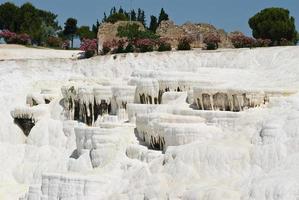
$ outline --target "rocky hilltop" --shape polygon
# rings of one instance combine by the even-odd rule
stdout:
[[[220,40],[219,47],[222,48],[232,48],[233,46],[229,38],[227,33],[222,29],[218,29],[211,24],[199,23],[194,23],[188,22],[182,25],[175,25],[173,21],[163,21],[160,25],[157,30],[157,34],[164,38],[168,38],[173,48],[176,48],[178,43],[179,38],[187,36],[192,37],[194,41],[192,44],[192,48],[200,48],[204,47],[203,38],[204,40],[205,35],[210,34],[216,34],[220,36]],[[117,29],[119,26],[123,26],[129,23],[135,23],[139,25],[142,30],[145,27],[139,22],[120,21],[114,24],[110,23],[103,23],[99,28],[98,35],[99,45],[99,49],[102,49],[103,42],[109,40],[116,39],[120,39],[116,36],[117,34]]]
[[[119,26],[124,26],[129,23],[133,23],[139,25],[140,29],[143,30],[145,29],[142,23],[136,21],[132,22],[124,21],[120,21],[113,24],[114,23],[102,23],[100,27],[99,28],[97,37],[98,39],[99,49],[102,49],[103,42],[115,39],[119,39],[117,36],[117,30]]]
[[[192,44],[193,48],[200,48],[204,47],[203,38],[208,34],[218,34],[220,37],[221,43],[219,43],[219,47],[222,48],[231,48],[233,47],[227,33],[222,29],[218,29],[213,26],[214,25],[203,23],[194,23],[188,22],[180,26],[179,25],[175,25],[173,21],[162,21],[160,25],[157,30],[158,35],[162,36],[160,37],[165,37],[170,39],[173,47],[177,47],[178,39],[182,37],[187,36],[191,37],[195,40]]]

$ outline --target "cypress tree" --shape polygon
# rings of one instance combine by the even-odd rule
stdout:
[[[163,8],[162,7],[159,17],[158,24],[161,25],[159,24],[163,21],[169,20],[169,17],[167,13],[165,12]]]
[[[152,15],[151,18],[150,25],[149,26],[149,30],[155,33],[158,27],[158,22],[157,17],[156,17]]]

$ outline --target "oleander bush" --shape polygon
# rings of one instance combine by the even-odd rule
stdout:
[[[161,52],[166,51],[171,51],[172,49],[171,44],[169,43],[167,38],[160,38],[157,43],[158,46],[157,51]]]
[[[236,34],[230,37],[230,38],[234,47],[237,48],[252,48],[256,46],[256,40],[250,37],[248,37],[242,34]]]
[[[70,47],[70,41],[69,40],[65,40],[64,42],[63,40],[62,48],[65,49],[69,49]]]
[[[150,52],[154,51],[155,43],[155,41],[151,39],[137,39],[135,43],[136,48],[138,48],[139,52],[143,52],[142,53],[146,52]]]
[[[192,38],[190,37],[181,37],[179,40],[178,47],[177,45],[177,50],[191,50],[191,48]]]
[[[31,43],[31,39],[29,35],[25,33],[23,33],[17,34],[8,30],[4,30],[0,32],[0,38],[3,38],[6,43],[9,44],[18,44],[27,45]]]
[[[269,47],[271,45],[272,41],[269,39],[262,39],[260,38],[256,40],[256,46],[259,47]]]
[[[220,43],[220,36],[218,34],[210,33],[204,37],[204,42],[206,45],[207,50],[213,50],[218,49],[218,43]]]
[[[63,40],[61,38],[52,36],[50,36],[48,37],[46,42],[47,46],[55,48],[59,48],[63,46]]]
[[[126,47],[124,51],[126,52],[124,53],[133,53],[135,50],[135,48],[133,44],[134,43],[128,42]]]
[[[98,44],[97,43],[97,39],[83,39],[82,44],[81,42],[80,50],[84,51],[85,53],[85,57],[88,58],[92,57],[93,56],[97,53]]]

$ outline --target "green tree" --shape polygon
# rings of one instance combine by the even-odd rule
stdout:
[[[107,18],[106,22],[115,23],[118,21],[128,21],[129,19],[125,14],[121,13],[115,13],[111,15]]]
[[[38,11],[33,5],[29,3],[24,3],[20,8],[18,18],[19,30],[18,32],[26,33],[30,35],[34,43],[38,45],[41,45],[43,41],[44,37],[44,33],[43,29],[45,28],[45,24],[43,23],[42,19],[39,15]]]
[[[92,31],[96,37],[96,35],[97,35],[100,24],[98,20],[97,20],[96,24],[92,26]]]
[[[107,16],[105,12],[104,11],[104,16],[102,20],[102,22],[106,22],[107,20]]]
[[[120,13],[124,14],[125,11],[124,10],[122,7],[120,7],[118,13]]]
[[[158,24],[157,17],[153,16],[151,16],[151,22],[150,20],[149,30],[155,33],[158,27]]]
[[[134,9],[130,12],[130,17],[131,21],[136,21],[137,19],[136,13]]]
[[[254,16],[249,19],[249,25],[252,30],[253,37],[257,38],[266,39],[272,39],[272,45],[280,45],[280,40],[285,39],[294,44],[298,43],[297,42],[297,34],[295,26],[295,19],[289,15],[289,10],[281,8],[268,8],[261,11]]]
[[[159,18],[158,21],[159,26],[161,22],[164,21],[169,20],[169,16],[168,15],[164,10],[164,8],[162,8],[160,12]]]
[[[140,30],[140,26],[138,24],[134,23],[130,24],[128,24],[124,26],[120,26],[118,27],[118,31],[117,36],[123,38],[128,38],[129,41],[132,41],[136,39],[158,39],[159,37],[152,32],[147,30],[143,31],[144,30]]]
[[[145,12],[139,8],[138,11],[137,17],[137,21],[141,22],[145,27],[145,21],[146,23],[145,18]]]
[[[77,20],[73,18],[68,18],[66,22],[65,23],[64,32],[63,30],[64,35],[65,35],[69,38],[71,39],[71,46],[73,49],[73,42],[75,35],[76,37],[77,29]]]
[[[19,7],[11,3],[5,3],[0,5],[0,29],[7,29],[14,32],[19,33],[26,33],[31,36],[33,43],[40,45],[45,43],[49,35],[55,35],[60,28],[56,19],[58,16],[48,11],[41,10],[36,8],[30,3],[26,3]]]
[[[0,5],[0,29],[4,30],[5,29],[15,32],[19,31],[18,30],[18,18],[19,6],[18,8],[15,4],[8,2],[5,3]]]
[[[96,36],[94,32],[90,30],[90,27],[88,26],[81,26],[81,27],[77,29],[77,34],[82,42],[83,39],[92,39],[96,38]]]
[[[48,11],[40,10],[38,10],[39,15],[42,19],[42,20],[46,25],[47,26],[52,27],[55,31],[60,30],[61,30],[61,26],[60,28],[57,18],[59,16],[55,14]]]

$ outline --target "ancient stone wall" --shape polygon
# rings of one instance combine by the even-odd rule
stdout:
[[[136,21],[132,22],[126,21],[120,21],[113,24],[111,23],[102,23],[100,27],[99,28],[97,38],[98,38],[99,50],[101,50],[104,41],[109,41],[115,39],[119,39],[117,36],[117,30],[119,26],[125,26],[130,23],[138,24],[141,30],[144,30],[144,25],[143,27],[142,23]]]
[[[195,40],[192,44],[193,49],[194,48],[200,48],[204,47],[203,38],[204,40],[205,35],[212,33],[212,34],[216,34],[220,36],[221,43],[219,43],[219,47],[222,48],[231,48],[233,47],[228,35],[224,30],[220,29],[216,29],[213,25],[201,23],[196,24],[188,22],[180,26],[179,25],[175,25],[174,22],[170,21],[163,21],[160,25],[157,30],[157,34],[158,34],[162,37],[164,37],[169,38],[172,46],[175,47],[177,46],[179,38],[187,36],[187,37],[191,37]]]
[[[164,38],[168,38],[173,48],[176,48],[178,43],[179,38],[186,36],[191,37],[195,40],[192,44],[192,48],[202,48],[206,46],[203,42],[204,36],[211,33],[216,34],[220,36],[221,43],[219,43],[219,48],[232,48],[233,46],[227,34],[224,30],[220,29],[216,29],[213,25],[201,23],[196,24],[188,22],[180,26],[175,24],[171,21],[163,21],[160,25],[157,30],[157,34]],[[103,42],[115,39],[119,39],[117,36],[117,28],[120,26],[124,26],[130,23],[135,23],[139,25],[141,30],[145,30],[144,26],[139,22],[120,21],[114,24],[110,23],[103,23],[99,28],[98,34],[99,50],[103,49],[102,48]]]

